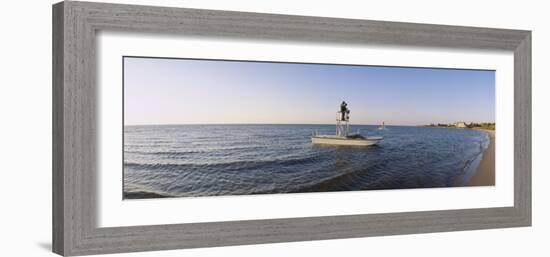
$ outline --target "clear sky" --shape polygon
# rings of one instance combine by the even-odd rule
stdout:
[[[124,107],[125,125],[146,124],[262,123],[273,124],[333,124],[341,102],[345,99],[350,110],[350,124],[380,124],[384,121],[391,125],[419,125],[433,123],[449,123],[458,121],[473,122],[495,122],[495,71],[366,66],[303,64],[256,62],[146,58],[124,57]]]

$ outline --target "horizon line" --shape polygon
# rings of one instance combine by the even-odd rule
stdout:
[[[143,124],[125,124],[122,126],[156,126],[177,125],[328,125],[335,126],[335,123],[147,123]],[[417,124],[413,125],[407,124],[384,124],[386,126],[406,126],[411,127],[424,126],[428,126],[432,124],[452,124],[457,122],[451,123],[435,123]],[[357,125],[366,126],[381,126],[382,124],[374,124],[359,123],[355,124],[348,124],[351,126]],[[472,122],[475,123],[497,123],[492,121],[487,122],[485,121],[483,122]]]
[[[333,123],[248,123],[245,122],[241,123],[161,123],[155,124],[151,123],[137,124],[124,124],[124,126],[145,126],[166,125],[336,125]],[[350,124],[350,126],[355,125],[371,125],[375,126],[378,125],[382,125],[380,124],[365,124],[361,123],[361,124],[357,123],[359,124]],[[389,126],[419,126],[417,125],[386,125]]]

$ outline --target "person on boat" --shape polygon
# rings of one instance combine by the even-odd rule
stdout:
[[[349,115],[350,111],[347,107],[347,104],[344,100],[341,104],[340,108],[341,118],[342,121],[347,121],[349,119]]]

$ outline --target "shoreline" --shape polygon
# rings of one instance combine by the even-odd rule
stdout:
[[[495,132],[496,131],[492,130],[476,129],[480,131],[486,132],[489,136],[490,143],[483,153],[482,159],[477,168],[476,172],[467,184],[467,186],[495,186]]]

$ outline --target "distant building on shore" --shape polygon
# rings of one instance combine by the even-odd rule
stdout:
[[[455,125],[454,126],[458,128],[466,128],[469,126],[464,122],[457,122],[453,124]]]

